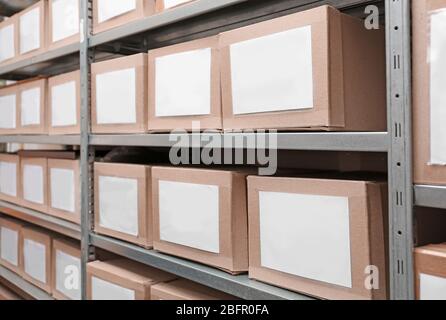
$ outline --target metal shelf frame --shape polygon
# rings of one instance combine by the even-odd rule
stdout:
[[[416,206],[435,208],[442,209],[446,209],[446,186],[422,185],[414,185],[414,201]]]
[[[43,144],[64,145],[80,145],[80,135],[0,135],[0,143],[16,143],[39,144]]]

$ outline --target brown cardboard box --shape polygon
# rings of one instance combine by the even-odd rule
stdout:
[[[154,236],[154,249],[167,253],[216,267],[232,273],[239,273],[247,270],[248,266],[247,212],[246,201],[246,173],[233,171],[167,167],[153,167],[152,172],[152,197]]]
[[[93,33],[96,34],[143,18],[151,15],[155,13],[155,0],[135,0],[135,7],[131,8],[131,2],[117,1],[111,4],[109,0],[93,0]]]
[[[92,64],[92,132],[97,133],[143,133],[147,131],[147,54],[143,53],[105,61]]]
[[[169,282],[157,284],[151,287],[151,300],[237,300],[237,298],[217,290],[199,284],[185,279],[180,279]]]
[[[150,176],[151,167],[140,165],[109,163],[95,163],[94,168],[95,214],[94,229],[97,233],[128,241],[147,248],[152,248],[152,216],[149,198],[151,193]]]
[[[386,252],[387,226],[387,188],[385,184],[362,181],[334,180],[298,178],[254,177],[250,176],[248,180],[249,214],[249,276],[254,279],[313,296],[329,299],[387,299],[387,256]],[[372,289],[366,287],[365,283],[370,283],[370,271],[380,278],[373,278],[375,285],[379,283],[379,288]]]
[[[5,135],[18,133],[19,116],[18,107],[18,85],[11,85],[4,87],[0,88],[0,114],[2,115],[0,118],[0,134]]]
[[[48,118],[49,134],[53,135],[62,134],[80,134],[80,70],[56,76],[50,78],[48,82]]]
[[[224,130],[254,129],[264,128],[286,130],[294,129],[352,131],[385,131],[387,126],[386,121],[386,86],[385,39],[384,30],[366,30],[362,20],[343,14],[328,5],[266,21],[220,34],[220,43],[222,78],[223,124]]]
[[[2,200],[17,204],[20,203],[20,170],[20,158],[16,155],[4,154],[0,154],[0,200]]]
[[[54,239],[52,243],[52,292],[54,297],[59,300],[81,300],[81,258],[80,243],[78,242],[66,239]]]
[[[22,266],[22,254],[21,237],[22,223],[17,220],[13,219],[0,218],[0,264],[18,274],[21,274]]]
[[[0,283],[0,301],[10,301],[23,300],[21,297],[11,290],[5,286]]]
[[[18,33],[16,35],[18,38],[18,51],[19,55],[18,60],[28,59],[44,52],[47,50],[46,26],[45,21],[47,14],[47,0],[40,0],[40,1],[22,11],[17,14]]]
[[[17,132],[23,134],[46,134],[48,131],[46,114],[47,88],[47,79],[39,79],[37,80],[27,81],[19,84],[17,97],[18,99],[17,109],[18,115],[18,127]]]
[[[12,63],[17,59],[18,53],[18,38],[15,33],[18,33],[17,15],[7,18],[0,23],[0,32],[5,33],[9,36],[9,41],[0,42],[0,66],[6,65]]]
[[[45,291],[51,294],[51,275],[52,273],[51,262],[52,242],[50,234],[40,229],[29,227],[23,227],[22,230],[21,244],[22,248],[22,277],[26,280]]]
[[[30,208],[45,213],[48,211],[48,202],[47,159],[45,158],[26,158],[22,157],[20,160],[20,168],[21,166],[20,175],[21,178],[20,185],[21,205],[25,207]]]
[[[149,86],[148,92],[149,98],[149,131],[169,131],[174,129],[189,130],[193,129],[193,121],[199,121],[201,130],[210,129],[222,129],[220,75],[220,65],[218,45],[218,36],[214,36],[149,51],[149,76],[148,80]]]
[[[157,12],[161,12],[167,10],[175,8],[194,1],[195,0],[156,0],[156,10]]]
[[[413,88],[413,95],[414,169],[414,182],[420,184],[431,184],[442,185],[446,184],[446,172],[444,151],[446,146],[442,140],[445,134],[444,129],[444,118],[443,108],[446,95],[444,90],[445,58],[446,51],[441,51],[440,42],[446,43],[446,35],[444,27],[434,30],[434,19],[439,18],[444,21],[446,17],[446,0],[427,0],[423,1],[412,1],[413,49]],[[433,42],[437,48],[433,51],[430,47]],[[431,52],[437,55],[431,57]]]
[[[150,300],[151,296],[150,294],[151,286],[157,283],[174,280],[174,276],[163,271],[128,260],[121,259],[119,260],[113,260],[105,262],[97,261],[91,262],[87,264],[87,299],[92,300]]]
[[[48,159],[48,214],[80,224],[80,164],[78,160]]]
[[[416,298],[420,300],[446,300],[446,244],[437,244],[435,245],[429,245],[415,249],[415,271],[416,293]]]
[[[79,31],[80,21],[80,0],[48,0],[48,44],[49,50],[51,50],[69,45],[75,43],[79,43],[80,39]]]

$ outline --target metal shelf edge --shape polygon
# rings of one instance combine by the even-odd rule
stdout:
[[[415,205],[419,206],[435,208],[446,209],[446,186],[421,185],[414,185],[414,199]]]
[[[57,135],[53,136],[49,135],[0,135],[0,143],[18,143],[41,144],[49,144],[72,145],[80,145],[80,135]]]

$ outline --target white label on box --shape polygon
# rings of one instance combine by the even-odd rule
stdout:
[[[0,162],[0,193],[10,196],[15,197],[17,196],[17,164],[10,162]]]
[[[97,124],[129,124],[136,123],[137,119],[136,104],[136,71],[134,67],[129,69],[121,70],[96,75],[96,104]]]
[[[120,232],[134,236],[137,236],[139,232],[138,213],[138,183],[137,179],[124,178],[105,176],[99,176],[99,225],[104,228]]]
[[[446,92],[445,88],[446,78],[446,9],[437,13],[432,14],[431,19],[430,67],[430,116],[431,122],[430,126],[431,148],[430,163],[436,165],[446,165],[446,127],[444,124],[446,120]]]
[[[36,165],[24,165],[23,172],[23,198],[28,201],[39,204],[44,204],[44,174],[42,166]]]
[[[164,0],[164,8],[166,9],[170,8],[183,4],[187,2],[190,2],[190,0]]]
[[[56,250],[55,260],[56,259],[55,267],[54,271],[56,275],[55,279],[56,281],[55,288],[61,293],[72,300],[81,300],[81,264],[80,259],[74,256],[68,254],[60,250]]]
[[[71,169],[51,168],[50,171],[51,204],[51,207],[69,212],[74,213],[75,209],[75,180],[74,171]]]
[[[37,7],[20,16],[20,28],[19,26],[20,34],[20,53],[23,54],[40,48],[40,7]]]
[[[23,253],[24,261],[24,270],[26,274],[39,281],[46,284],[46,246],[43,244],[30,239],[25,238],[24,241]]]
[[[335,285],[352,288],[349,213],[348,197],[323,196],[287,193],[267,192],[259,192],[260,226],[261,266],[298,276]]]
[[[55,42],[65,39],[78,33],[79,31],[79,0],[52,0],[52,41]]]
[[[108,20],[126,13],[136,9],[136,0],[98,0],[98,22],[101,23]]]
[[[0,29],[0,62],[2,62],[15,57],[15,53],[14,26],[15,25],[11,24]]]
[[[187,183],[168,181],[159,181],[159,209],[160,231],[160,239],[166,241],[202,250],[214,253],[220,253],[219,220],[219,187],[214,185],[210,185]]]
[[[311,26],[306,26],[234,44],[230,46],[232,80],[232,91],[233,115],[292,110],[308,109],[313,107],[313,78],[312,45],[312,31]]]
[[[446,300],[446,278],[420,273],[419,277],[420,283],[420,300]]]
[[[40,87],[30,89],[26,90],[21,93],[21,123],[23,126],[34,125],[40,125],[40,110],[41,106],[40,104],[41,100],[41,96]]]
[[[14,93],[13,95],[3,96],[0,97],[0,110],[1,114],[0,121],[0,129],[12,129],[16,128],[16,96]]]
[[[56,85],[52,87],[51,92],[52,106],[51,113],[52,117],[51,125],[55,127],[77,125],[77,110],[76,87],[76,81],[71,81],[60,85]]]
[[[101,279],[93,276],[91,280],[92,282],[92,290],[91,294],[92,296],[92,300],[135,300],[135,291],[118,285]]]
[[[155,113],[157,117],[185,116],[208,115],[211,113],[211,49],[207,48],[164,56],[157,58],[155,62],[156,80],[156,108]]]
[[[15,266],[18,266],[18,254],[19,242],[18,244],[19,239],[18,232],[15,230],[10,229],[6,227],[2,226],[0,229],[0,250],[1,258],[6,261]]]

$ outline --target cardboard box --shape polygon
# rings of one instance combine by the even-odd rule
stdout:
[[[232,273],[247,271],[248,262],[246,183],[246,172],[186,168],[164,167],[153,167],[152,172],[152,197],[154,236],[153,237],[154,249],[170,254],[216,267]]]
[[[387,188],[385,184],[362,181],[334,180],[302,178],[253,177],[248,177],[249,217],[249,274],[251,278],[320,298],[331,299],[387,299],[387,294]],[[369,283],[370,271],[376,272],[373,281],[380,286],[367,288],[365,283]]]
[[[47,79],[39,79],[37,80],[27,81],[18,85],[18,120],[19,118],[18,127],[18,133],[25,134],[46,134],[48,131],[47,125],[46,110]]]
[[[159,12],[160,12],[178,7],[183,5],[195,1],[193,0],[156,0],[156,11]]]
[[[105,262],[97,261],[91,262],[87,264],[87,299],[92,300],[150,300],[151,296],[150,294],[151,286],[161,282],[170,281],[176,277],[163,271],[128,260],[113,260]]]
[[[199,284],[185,279],[180,279],[169,282],[157,284],[151,287],[151,300],[239,300],[232,296],[217,290]]]
[[[18,220],[10,219],[0,218],[0,265],[5,267],[18,274],[21,274],[22,266],[22,247],[20,243],[21,236],[22,224]]]
[[[80,39],[79,31],[80,21],[80,0],[49,0],[48,5],[48,46],[50,50],[69,45],[75,43],[79,43]]]
[[[19,119],[18,104],[18,85],[11,85],[4,87],[0,88],[0,115],[1,113],[0,122],[0,134],[4,135],[11,134],[16,134],[18,130]]]
[[[0,282],[0,301],[8,301],[25,300],[18,295],[7,287],[3,285]]]
[[[81,300],[81,258],[80,243],[74,241],[63,239],[54,239],[52,243],[52,293],[55,298],[59,300]]]
[[[48,90],[49,94],[48,99],[48,120],[49,132],[51,135],[64,134],[80,134],[80,70],[68,73],[49,78],[48,83]]]
[[[21,174],[20,172],[21,181],[20,185],[21,205],[25,207],[30,208],[45,213],[48,211],[48,205],[47,166],[47,158],[26,158],[22,157],[20,160]]]
[[[45,52],[47,48],[46,37],[46,30],[45,19],[47,11],[47,0],[40,0],[40,1],[17,14],[18,24],[18,32],[16,36],[18,36],[19,60],[28,59],[34,56]]]
[[[45,291],[51,294],[51,274],[52,270],[51,265],[51,261],[52,241],[50,235],[40,229],[28,227],[22,227],[22,234],[21,242],[22,248],[22,277],[26,280]]]
[[[0,200],[2,200],[17,204],[20,203],[20,161],[17,155],[4,154],[0,154]]]
[[[93,0],[93,33],[96,34],[143,18],[151,15],[155,13],[155,0],[145,0],[123,1],[95,0]]]
[[[18,37],[15,35],[18,31],[17,16],[12,16],[14,17],[7,18],[0,23],[0,65],[3,65],[11,63],[17,58],[18,54]]]
[[[413,49],[413,87],[417,89],[413,91],[413,130],[414,138],[413,142],[414,156],[414,183],[425,184],[446,185],[446,141],[445,137],[446,133],[444,123],[446,116],[444,112],[444,106],[446,102],[446,92],[443,87],[446,80],[446,33],[445,29],[446,13],[446,0],[428,0],[424,1],[412,1]]]
[[[92,133],[143,133],[147,131],[147,54],[143,53],[105,61],[92,64]]]
[[[218,36],[206,38],[149,51],[149,90],[149,131],[169,131],[174,129],[189,130],[193,129],[193,121],[199,121],[201,129],[222,129],[220,77],[220,63],[218,45]]]
[[[416,248],[414,253],[415,265],[416,299],[420,300],[446,300],[446,244],[433,244],[422,247]]]
[[[346,15],[329,6],[322,6],[317,8],[262,22],[220,34],[220,45],[222,76],[223,126],[225,130],[254,129],[364,131],[386,131],[386,82],[385,37],[384,29],[378,30],[366,30],[362,20]]]
[[[152,217],[150,203],[151,186],[150,185],[150,167],[142,165],[121,164],[115,163],[95,163],[94,168],[94,204],[95,202],[94,228],[95,232],[137,244],[146,248],[152,248]]]
[[[48,214],[80,224],[80,164],[78,160],[48,159]]]

